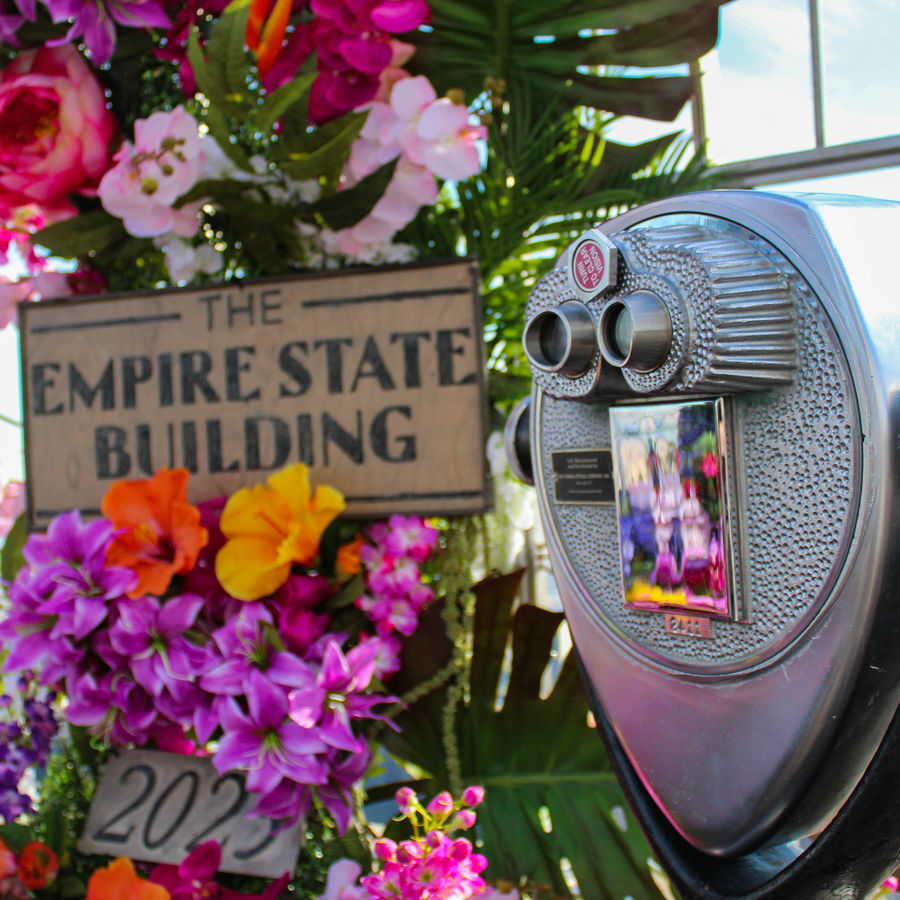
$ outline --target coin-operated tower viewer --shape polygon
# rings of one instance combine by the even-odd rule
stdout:
[[[900,492],[900,252],[900,204],[843,197],[717,191],[678,197],[636,209],[578,237],[530,294],[524,333],[534,389],[507,422],[507,447],[515,468],[535,485],[554,572],[599,726],[620,780],[658,856],[685,898],[861,898],[900,862]]]

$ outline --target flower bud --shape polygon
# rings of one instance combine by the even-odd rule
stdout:
[[[144,177],[141,181],[140,189],[142,194],[151,195],[157,191],[159,185],[157,181],[150,177]]]
[[[470,807],[479,805],[484,800],[485,792],[482,786],[473,785],[465,789],[463,793],[463,802]]]
[[[417,796],[411,788],[407,787],[403,787],[398,790],[395,795],[395,799],[401,812],[408,815]]]
[[[374,852],[376,857],[385,862],[394,860],[397,850],[397,844],[392,840],[384,838],[380,838],[374,842]]]
[[[429,803],[426,809],[429,814],[434,815],[441,815],[446,816],[452,811],[454,803],[452,796],[449,792],[445,791],[436,795]]]
[[[453,843],[450,849],[450,857],[458,862],[462,862],[470,856],[472,849],[470,842],[465,839],[456,839]]]
[[[475,812],[468,809],[457,811],[457,813],[452,820],[451,824],[453,828],[461,830],[466,830],[474,826],[478,817]]]

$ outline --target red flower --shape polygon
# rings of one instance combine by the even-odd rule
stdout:
[[[31,841],[25,846],[20,855],[18,866],[18,877],[25,886],[32,890],[45,888],[53,882],[58,872],[58,859],[53,850],[41,842],[37,841]]]

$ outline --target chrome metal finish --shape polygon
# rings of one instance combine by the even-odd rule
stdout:
[[[893,501],[900,491],[900,334],[892,244],[900,228],[900,203],[720,191],[675,197],[630,212],[604,225],[622,251],[616,290],[588,305],[599,319],[604,307],[639,289],[660,295],[673,320],[673,350],[656,373],[621,372],[632,392],[631,405],[673,402],[673,395],[726,396],[731,405],[723,426],[728,445],[724,492],[733,503],[736,599],[750,611],[749,622],[720,619],[701,641],[689,627],[666,629],[666,618],[626,608],[618,583],[622,553],[615,509],[608,504],[558,504],[553,493],[552,455],[563,450],[612,447],[608,410],[622,397],[592,395],[593,404],[576,402],[583,394],[563,391],[558,374],[536,373],[531,417],[535,482],[553,569],[583,668],[625,754],[668,820],[693,846],[712,856],[734,856],[822,829],[859,783],[900,704],[900,659],[879,649],[877,671],[865,663],[883,642],[873,623],[897,615],[893,577],[900,527]],[[552,277],[529,300],[530,312],[557,306],[568,288]],[[860,701],[861,685],[874,685],[873,702]]]
[[[663,389],[712,391],[766,389],[791,382],[796,366],[796,292],[788,274],[767,253],[767,249],[749,233],[725,233],[703,225],[670,225],[631,231],[616,235],[624,257],[619,285],[608,302],[629,302],[631,295],[652,290],[664,303],[673,322],[668,354],[651,367],[624,366],[625,381],[637,392],[648,393]],[[675,292],[653,288],[661,275],[675,287]],[[683,303],[690,315],[680,319],[678,306]]]
[[[584,303],[574,300],[567,300],[557,307],[537,313],[526,324],[523,339],[524,349],[532,365],[547,372],[556,373],[569,377],[581,376],[588,370],[597,348],[594,320]]]
[[[633,293],[618,297],[603,308],[598,325],[598,340],[602,356],[613,366],[632,369],[640,373],[652,372],[664,362],[670,350],[672,339],[672,324],[671,319],[663,300],[650,290],[640,290]]]
[[[504,429],[504,447],[509,465],[516,478],[529,485],[534,485],[533,468],[531,450],[531,396],[526,396],[517,402],[506,421]]]

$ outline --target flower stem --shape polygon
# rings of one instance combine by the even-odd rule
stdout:
[[[22,423],[12,418],[0,413],[0,422],[16,427],[20,428],[22,427]]]

